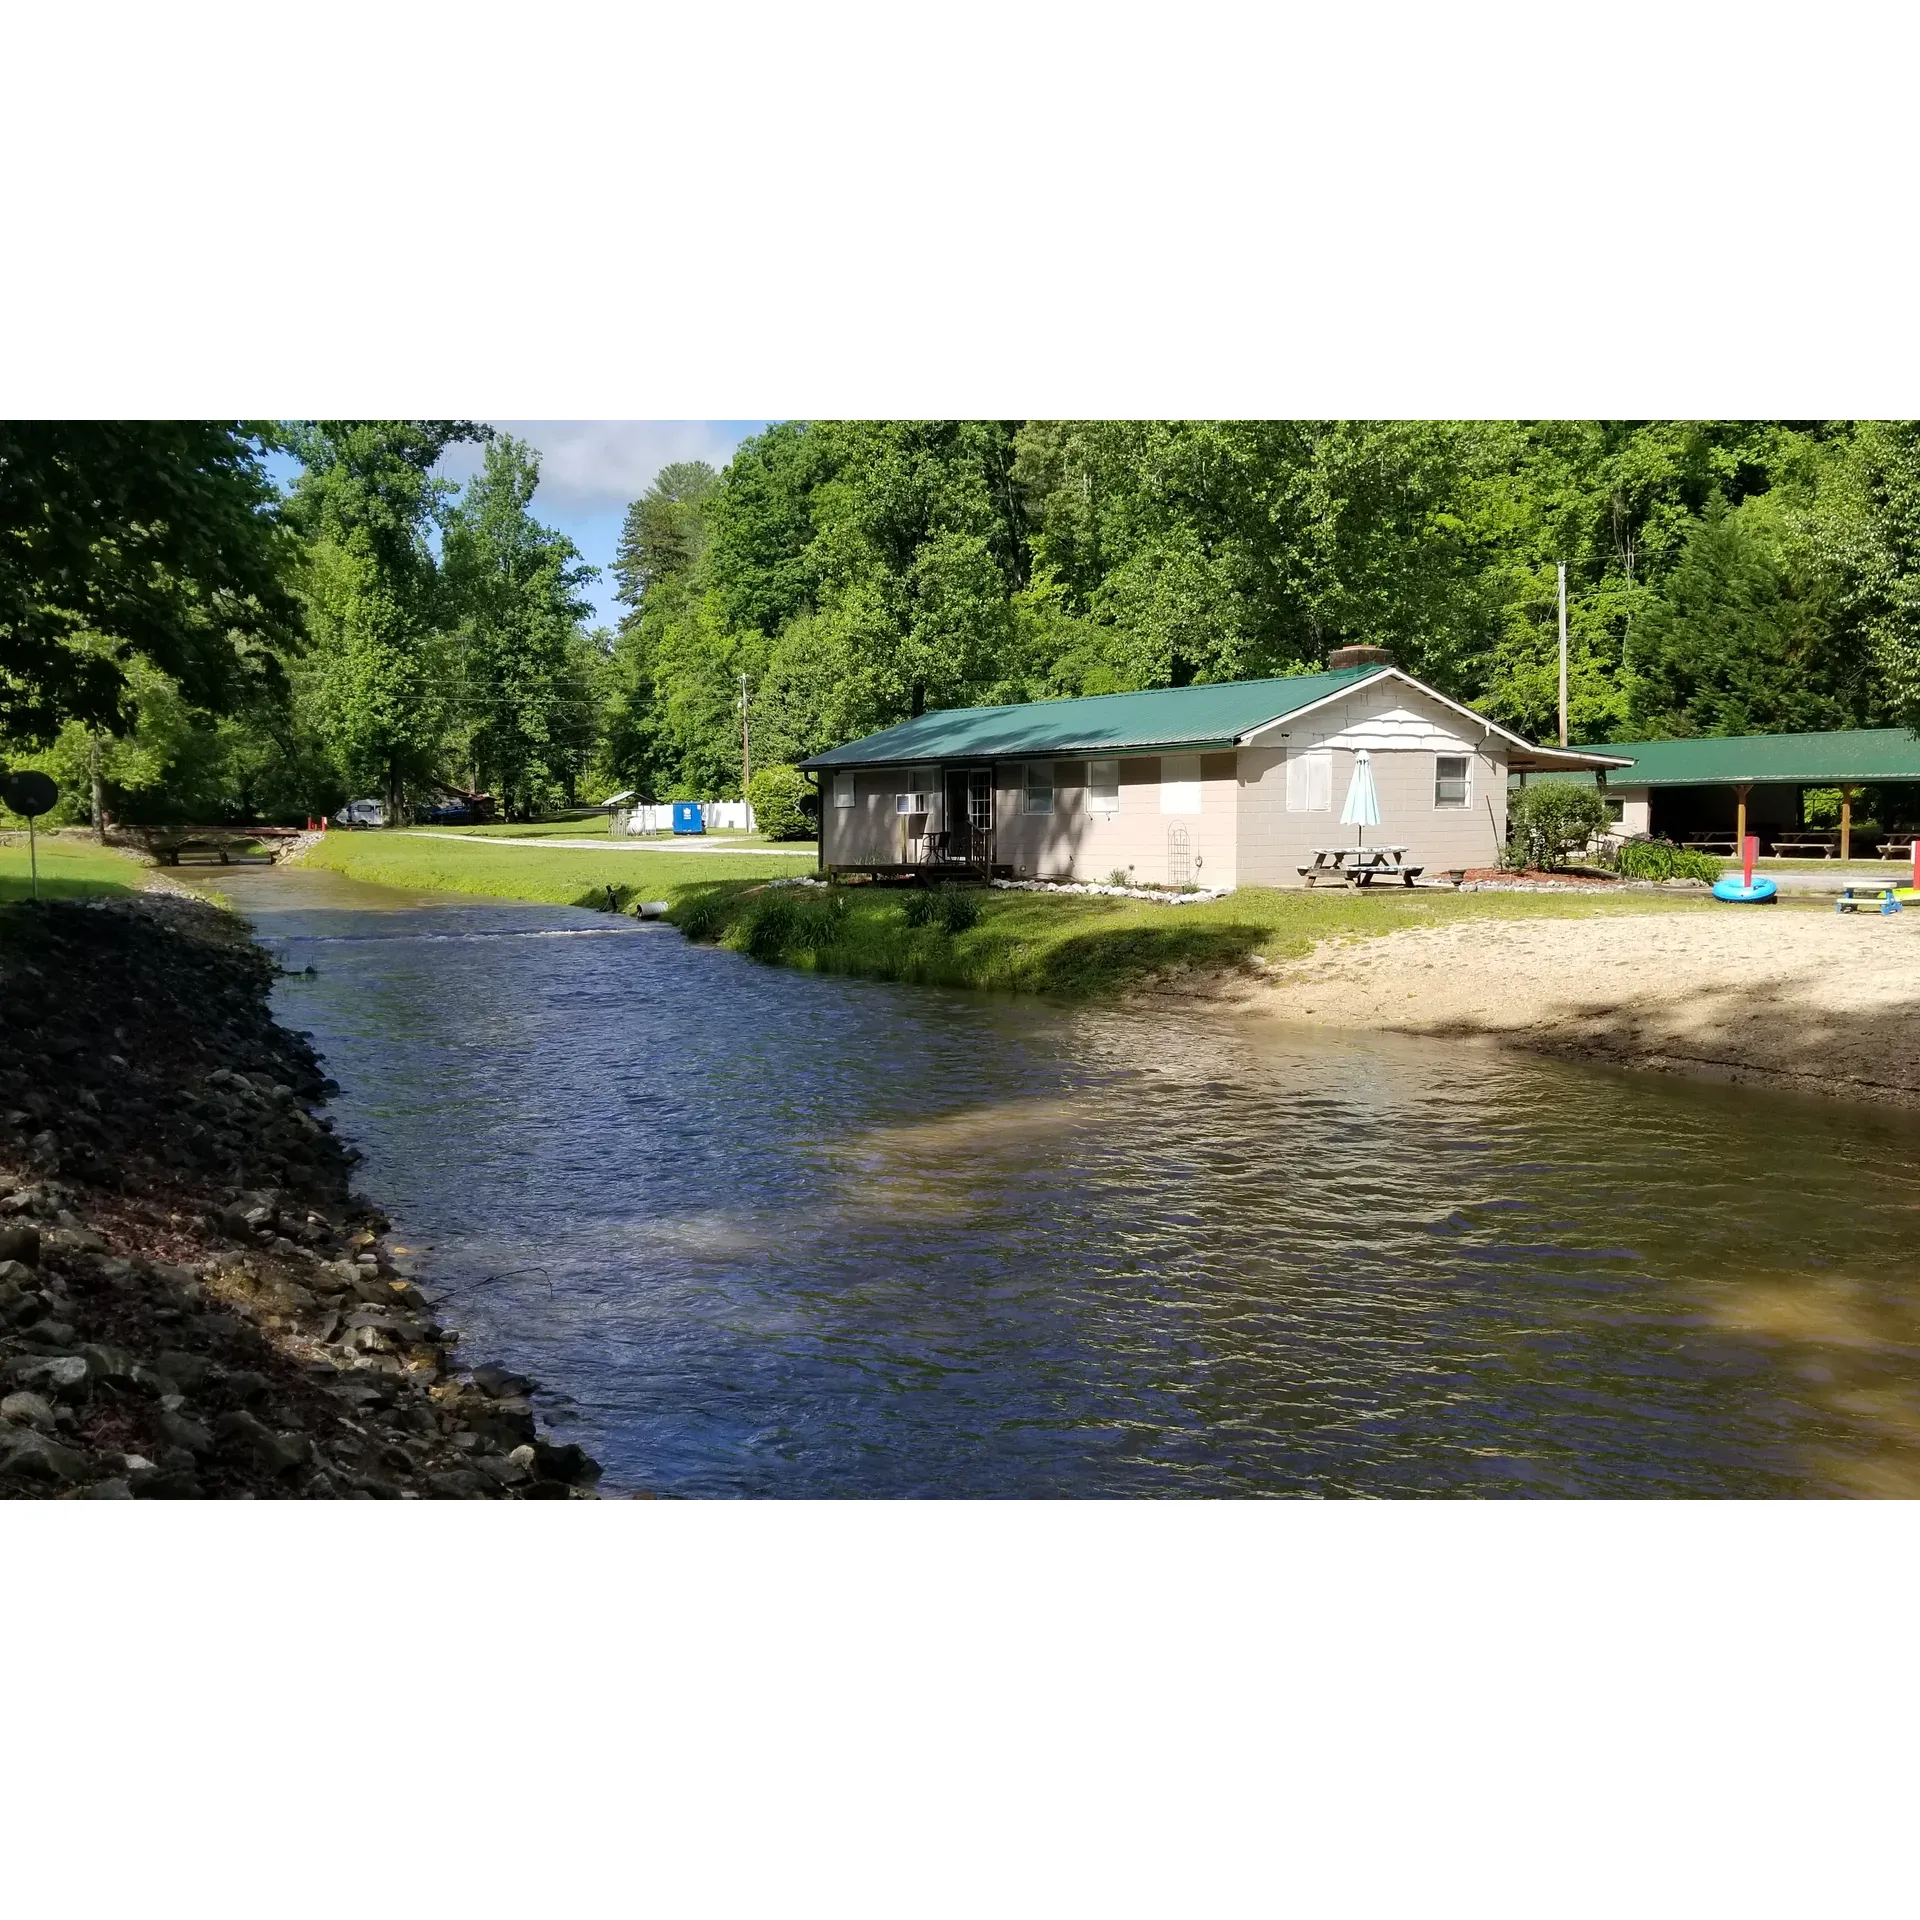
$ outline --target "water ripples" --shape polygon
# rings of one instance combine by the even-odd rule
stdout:
[[[287,873],[232,886],[287,965],[319,972],[280,986],[282,1016],[312,1032],[344,1090],[336,1112],[404,1239],[431,1246],[423,1276],[472,1350],[535,1373],[617,1485],[694,1495],[1752,1495],[1920,1492],[1920,1291],[1911,1280],[1920,1196],[1907,1117],[1504,1056],[1472,1047],[1326,1036],[1206,1014],[1075,1008],[806,977],[567,909],[426,902],[380,915]]]

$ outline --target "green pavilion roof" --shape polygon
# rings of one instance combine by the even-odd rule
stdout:
[[[803,769],[950,760],[986,759],[1117,750],[1230,745],[1242,734],[1381,674],[1380,666],[1364,666],[1309,675],[932,712],[801,761]]]
[[[1617,787],[1749,784],[1838,785],[1920,781],[1920,738],[1905,728],[1884,729],[1733,736],[1612,744],[1605,751],[1632,758],[1634,764],[1610,774],[1610,784]]]

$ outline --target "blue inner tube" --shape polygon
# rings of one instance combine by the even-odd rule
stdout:
[[[1713,884],[1712,893],[1719,900],[1737,903],[1760,903],[1774,900],[1777,890],[1775,881],[1764,877],[1756,878],[1751,886],[1744,885],[1739,878],[1729,875]]]

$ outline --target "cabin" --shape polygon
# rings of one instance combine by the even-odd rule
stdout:
[[[1493,865],[1505,837],[1509,775],[1539,772],[1603,773],[1629,764],[1621,755],[1537,746],[1402,671],[1381,648],[1350,647],[1333,652],[1323,673],[926,714],[800,762],[821,784],[820,866],[831,873],[907,874],[948,867],[1010,877],[1171,887],[1297,886],[1321,849],[1365,842],[1406,848],[1406,863],[1434,873]],[[1339,824],[1360,751],[1366,750],[1381,821],[1363,829]]]

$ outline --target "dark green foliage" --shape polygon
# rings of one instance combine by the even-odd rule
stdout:
[[[568,538],[541,525],[530,512],[541,465],[530,445],[501,434],[486,446],[483,469],[445,518],[442,567],[446,615],[454,633],[450,667],[454,700],[445,743],[475,788],[493,791],[504,818],[521,818],[541,806],[571,805],[595,739],[593,657],[579,630],[590,607],[580,590],[596,576]]]
[[[1662,589],[1636,626],[1627,659],[1632,674],[1629,723],[1634,736],[1656,738],[1833,729],[1862,725],[1874,706],[1873,657],[1864,637],[1836,635],[1834,580],[1811,539],[1771,495],[1728,509],[1716,501],[1688,529],[1684,545]]]
[[[717,941],[726,930],[733,917],[732,902],[726,893],[710,889],[694,896],[672,914],[673,922],[688,939],[703,942]]]
[[[1551,869],[1560,866],[1607,828],[1609,817],[1604,798],[1593,788],[1571,784],[1549,783],[1521,787],[1510,796],[1508,818],[1508,863],[1514,867]]]
[[[848,921],[849,903],[839,890],[802,897],[799,888],[768,889],[754,903],[738,933],[738,945],[753,958],[770,964],[798,954],[816,955],[831,950],[842,937]]]
[[[115,730],[121,723],[129,660],[141,655],[200,706],[224,713],[278,680],[280,656],[298,646],[303,622],[287,581],[291,545],[261,460],[271,430],[232,422],[0,422],[0,737],[45,745],[68,718]]]
[[[809,840],[815,835],[816,794],[806,775],[787,765],[769,765],[755,771],[746,793],[759,831],[774,841]]]
[[[719,795],[738,777],[739,674],[749,674],[756,753],[787,762],[932,707],[1027,700],[1317,669],[1335,645],[1384,643],[1407,668],[1537,739],[1556,726],[1556,563],[1568,564],[1572,737],[1592,744],[1656,733],[1885,724],[1920,663],[1920,442],[1906,426],[1765,422],[880,422],[786,423],[744,444],[715,486],[687,503],[702,519],[651,572],[620,643],[627,688],[609,724],[609,777],[659,793],[675,783]]]
[[[1700,880],[1710,884],[1720,878],[1726,863],[1697,850],[1681,848],[1660,840],[1629,842],[1620,847],[1615,861],[1616,869],[1625,878],[1660,881],[1678,878]]]
[[[945,884],[929,889],[917,888],[905,895],[902,903],[903,913],[908,925],[918,927],[935,927],[950,935],[966,932],[978,922],[981,909],[977,892],[961,887]]]

